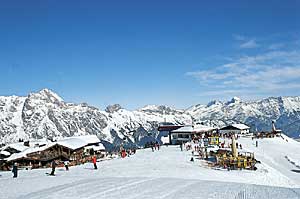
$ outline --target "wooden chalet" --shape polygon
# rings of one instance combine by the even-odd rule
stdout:
[[[15,162],[19,163],[20,166],[28,167],[33,168],[43,167],[49,165],[52,160],[62,160],[60,161],[68,160],[76,164],[82,163],[86,161],[86,157],[91,154],[84,153],[84,148],[90,146],[97,146],[102,145],[96,135],[89,135],[91,136],[86,136],[70,137],[60,140],[56,142],[51,142],[47,144],[40,147],[38,146],[34,147],[30,147],[21,152],[12,154],[10,157],[6,158],[6,164],[10,165]]]

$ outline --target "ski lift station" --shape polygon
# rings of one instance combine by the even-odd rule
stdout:
[[[162,135],[162,138],[168,136],[169,138],[169,144],[175,145],[191,141],[192,140],[197,137],[201,137],[202,139],[202,135],[209,135],[215,133],[217,130],[217,128],[198,124],[196,125],[188,125],[184,126],[176,125],[160,126],[158,129]]]

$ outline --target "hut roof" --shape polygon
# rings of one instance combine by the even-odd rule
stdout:
[[[221,130],[241,130],[250,129],[250,127],[244,124],[233,124],[229,125],[220,129]]]
[[[99,138],[95,135],[86,135],[88,136],[84,136],[68,137],[61,140],[57,141],[57,144],[64,146],[70,149],[75,150],[89,145],[96,144],[100,143],[100,142]]]
[[[103,144],[101,142],[98,146],[92,145],[94,146],[88,146],[83,148],[88,149],[93,149],[95,151],[101,151],[105,150],[105,148]]]
[[[11,156],[5,159],[5,160],[9,162],[10,161],[18,160],[19,159],[26,158],[28,153],[29,154],[36,152],[42,151],[47,149],[57,144],[55,143],[48,143],[48,144],[42,147],[34,147],[28,148],[21,152],[12,154]]]
[[[175,130],[171,131],[173,133],[183,132],[184,133],[200,133],[212,131],[216,129],[216,128],[208,126],[202,125],[196,125],[194,126],[185,126]]]

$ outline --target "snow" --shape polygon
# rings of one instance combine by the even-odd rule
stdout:
[[[8,145],[8,146],[16,148],[21,152],[13,154],[9,157],[5,159],[8,161],[11,161],[27,157],[27,153],[28,154],[35,152],[42,151],[51,147],[57,144],[61,145],[73,150],[80,148],[81,148],[90,144],[97,144],[100,146],[92,146],[90,147],[94,147],[95,150],[105,150],[105,148],[96,135],[89,135],[85,136],[68,137],[55,142],[48,142],[41,140],[39,143],[38,141],[30,142],[30,147],[27,147],[22,144],[24,143],[17,143]],[[39,147],[40,145],[44,145],[45,143],[45,146]],[[3,148],[6,149],[7,147]]]
[[[126,199],[133,198],[300,198],[300,174],[290,170],[291,168],[298,169],[285,158],[287,155],[296,160],[300,160],[299,154],[294,151],[299,151],[300,143],[295,142],[288,137],[279,138],[259,140],[259,147],[255,147],[254,140],[247,138],[241,138],[236,141],[242,143],[244,150],[254,151],[256,158],[262,162],[262,164],[257,164],[258,171],[238,170],[230,171],[216,170],[209,168],[204,160],[200,160],[196,158],[194,162],[190,162],[191,155],[191,151],[180,151],[180,146],[163,146],[160,151],[151,152],[151,149],[138,150],[135,155],[123,159],[119,158],[107,161],[97,162],[99,170],[93,170],[93,165],[90,163],[70,168],[68,172],[62,168],[58,168],[56,172],[56,177],[49,177],[44,174],[51,169],[24,170],[20,171],[18,179],[13,179],[10,172],[1,172],[0,183],[1,190],[0,194],[0,198],[76,198],[122,198]]]
[[[101,151],[105,150],[105,148],[103,144],[101,143],[99,143],[99,146],[88,146],[83,148],[86,149],[93,149],[95,151]]]
[[[6,161],[11,161],[27,157],[27,153],[28,154],[36,152],[42,151],[46,149],[51,147],[57,143],[48,143],[47,145],[40,147],[31,147],[24,150],[18,153],[15,153],[10,156],[11,157],[6,158]]]
[[[170,141],[169,136],[162,136],[161,139],[162,143],[165,144],[170,144]]]
[[[68,137],[63,139],[56,142],[58,144],[66,147],[73,150],[86,146],[89,144],[95,144],[100,143],[100,142],[99,138],[95,135],[86,135],[88,136],[84,136]]]
[[[244,124],[234,124],[230,125],[241,130],[250,129],[250,127]]]
[[[3,150],[10,148],[12,148],[18,151],[23,151],[29,148],[28,146],[24,146],[24,143],[22,142],[18,142],[20,143],[13,143],[8,145],[3,148]]]
[[[203,125],[195,125],[193,126],[185,126],[178,129],[171,131],[175,133],[178,132],[206,132],[215,130],[215,128]]]
[[[5,156],[10,156],[11,154],[9,152],[5,151],[0,151],[0,155],[1,154]]]

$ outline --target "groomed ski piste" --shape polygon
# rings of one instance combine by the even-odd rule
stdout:
[[[0,172],[0,198],[18,198],[22,199],[33,198],[39,199],[58,198],[121,198],[125,199],[138,198],[231,198],[296,198],[300,198],[300,143],[290,138],[283,136],[283,137],[260,139],[258,141],[258,147],[255,146],[255,141],[250,138],[241,138],[236,141],[243,145],[243,150],[254,152],[257,160],[262,162],[256,165],[258,169],[256,171],[244,170],[218,170],[206,167],[206,161],[195,158],[194,162],[190,161],[191,155],[191,151],[181,151],[179,146],[164,146],[158,151],[153,152],[149,149],[138,150],[135,155],[123,159],[117,158],[112,160],[97,162],[98,170],[94,170],[92,163],[87,163],[83,165],[72,167],[67,171],[63,168],[56,168],[56,176],[48,176],[44,174],[52,169],[21,170],[17,179],[12,179],[12,172]]]

